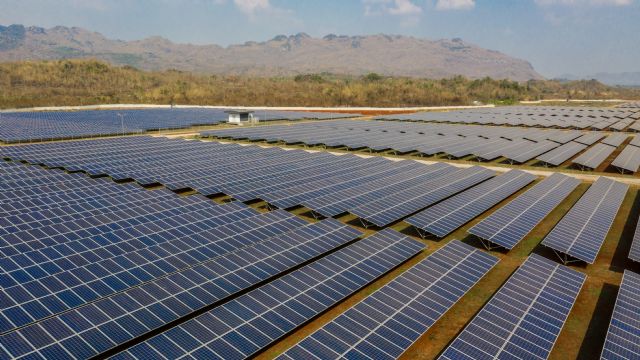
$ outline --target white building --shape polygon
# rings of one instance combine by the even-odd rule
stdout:
[[[228,119],[228,123],[241,125],[241,124],[257,122],[258,119],[254,116],[254,111],[238,110],[230,110],[225,112],[229,115]]]

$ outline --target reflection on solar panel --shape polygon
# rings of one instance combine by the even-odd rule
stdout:
[[[537,157],[536,159],[548,165],[556,166],[560,165],[587,147],[586,145],[581,144],[574,142],[569,142],[555,149]]]
[[[589,149],[572,161],[575,164],[577,164],[583,168],[595,169],[603,163],[616,149],[615,147],[599,143],[595,145]]]
[[[371,202],[349,210],[349,212],[358,216],[362,219],[377,226],[382,227],[401,219],[459,192],[486,180],[494,176],[495,173],[485,168],[475,166],[470,168],[459,170],[450,174],[437,178],[427,184],[423,184],[406,189],[402,194],[396,194],[380,198]]]
[[[586,278],[584,274],[548,260],[534,254],[529,257],[483,308],[443,353],[440,359],[547,359],[581,289]]]
[[[640,275],[634,273],[626,269],[624,273],[606,338],[603,350],[600,358],[606,360],[631,359],[636,359],[640,358]]]
[[[2,321],[5,332],[0,337],[0,343],[13,358],[27,358],[38,353],[49,359],[66,353],[75,358],[93,357],[198,310],[219,302],[235,294],[347,243],[361,235],[357,230],[329,218],[317,223],[298,227],[275,236],[260,233],[245,237],[232,237],[236,244],[214,244],[220,246],[218,251],[205,248],[206,252],[189,254],[195,261],[179,254],[169,261],[158,262],[152,266],[137,266],[140,256],[122,264],[112,261],[113,269],[93,268],[77,273],[84,277],[100,279],[79,284],[76,277],[68,275],[46,287],[33,287],[3,299],[4,309]],[[110,276],[107,270],[116,271],[124,266],[131,268]],[[55,315],[42,319],[44,309]],[[22,297],[27,296],[38,300],[24,302]],[[152,256],[153,252],[144,255]]]
[[[114,359],[176,359],[187,355],[202,359],[225,358],[246,358],[263,349],[271,343],[324,311],[421,251],[425,246],[389,228],[323,258],[246,294],[135,346],[115,356]]]
[[[428,233],[441,238],[445,236],[513,194],[535,180],[537,176],[518,170],[512,170],[506,173],[472,188],[408,218],[406,222],[414,226],[421,235]]]
[[[393,280],[284,353],[277,359],[302,359],[313,358],[324,359],[353,358],[388,359],[396,359],[405,351],[424,333],[498,262],[496,258],[461,242],[454,240]]]
[[[564,262],[569,262],[568,256],[593,264],[596,257],[605,239],[625,196],[629,186],[601,176],[589,189],[545,238],[542,244],[554,250]]]
[[[624,173],[626,171],[634,173],[637,172],[640,167],[640,148],[632,145],[627,145],[623,150],[614,160],[611,165],[615,167],[619,170]]]
[[[487,247],[491,248],[491,244],[496,244],[507,249],[511,249],[518,243],[574,190],[580,183],[579,179],[555,173],[530,189],[471,228],[469,233],[479,237]]]

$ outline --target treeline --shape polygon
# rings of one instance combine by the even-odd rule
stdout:
[[[118,103],[183,104],[257,106],[371,106],[382,107],[468,105],[476,101],[487,103],[509,104],[517,101],[555,98],[590,99],[604,99],[617,98],[640,99],[640,89],[632,89],[606,86],[596,81],[581,81],[563,82],[546,80],[521,83],[507,80],[496,80],[489,78],[473,80],[460,77],[439,80],[385,77],[375,74],[358,77],[337,76],[328,74],[313,74],[290,77],[257,78],[251,77],[196,74],[178,71],[146,72],[130,67],[118,67],[94,60],[63,60],[8,63],[0,63],[0,108],[44,106],[83,105]]]

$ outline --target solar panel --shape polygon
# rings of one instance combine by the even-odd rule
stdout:
[[[640,148],[632,145],[627,145],[622,151],[614,160],[611,165],[617,168],[622,172],[628,171],[633,173],[637,172],[640,167]]]
[[[39,141],[55,139],[66,139],[98,136],[132,134],[153,130],[186,128],[201,125],[214,125],[227,121],[228,116],[224,109],[218,108],[194,108],[152,109],[85,110],[81,111],[23,112],[3,113],[0,117],[0,140],[12,143],[30,141]],[[260,110],[258,116],[261,121],[278,120],[311,119],[326,119],[352,117],[348,114]]]
[[[542,181],[506,205],[484,219],[470,229],[469,233],[480,238],[487,247],[491,249],[491,244],[495,244],[510,250],[517,244],[573,191],[580,183],[579,179],[556,173]]]
[[[633,136],[629,144],[635,146],[640,147],[640,136],[636,135],[634,136]]]
[[[382,178],[363,186],[353,189],[349,189],[332,193],[303,202],[302,204],[316,213],[326,217],[330,217],[338,215],[345,212],[349,209],[391,194],[400,193],[405,189],[425,183],[433,179],[456,171],[456,167],[443,163],[438,163],[428,166],[423,166],[414,170],[404,172],[390,178]]]
[[[495,173],[487,169],[475,166],[470,168],[459,170],[453,173],[435,179],[427,184],[417,186],[407,189],[401,194],[396,194],[378,199],[353,209],[349,209],[349,212],[358,216],[362,219],[377,226],[382,227],[403,218],[459,192],[486,180],[494,176]]]
[[[528,145],[523,144],[523,148],[506,149],[503,155],[506,158],[512,163],[523,163],[528,161],[559,146],[558,143],[546,140],[544,140],[537,143],[532,143]]]
[[[503,200],[535,180],[537,176],[518,170],[512,170],[506,173],[463,192],[436,205],[426,209],[408,218],[406,222],[414,226],[421,235],[430,234],[442,238]]]
[[[573,163],[578,165],[584,169],[595,169],[599,167],[616,149],[615,147],[599,143],[593,146],[572,161]]]
[[[640,262],[640,220],[639,220],[635,230],[630,251],[628,257],[630,259],[637,262]]]
[[[616,147],[620,146],[625,140],[629,137],[628,134],[627,134],[618,133],[607,136],[604,140],[600,141],[604,144],[610,145]]]
[[[423,250],[425,246],[391,229],[386,229],[299,269],[259,288],[132,347],[112,358],[119,359],[177,358],[190,355],[196,358],[244,358],[249,357],[321,313]]]
[[[589,263],[593,263],[624,199],[629,186],[605,177],[600,177],[543,240],[542,244],[554,250],[564,262],[570,261],[570,257]]]
[[[601,359],[607,360],[628,359],[635,359],[640,358],[640,275],[627,270],[625,270],[616,301],[601,357]]]
[[[454,240],[417,264],[285,352],[277,359],[296,359],[311,358],[328,359],[351,358],[396,359],[405,351],[463,296],[498,262],[496,258],[461,242]]]
[[[579,143],[573,142],[569,142],[544,154],[537,157],[536,159],[548,165],[556,166],[560,165],[581,151],[587,148],[587,146]]]
[[[605,135],[601,133],[595,132],[590,132],[592,133],[587,133],[575,139],[574,141],[585,145],[591,145],[595,143],[601,139],[605,137]]]
[[[305,262],[309,261],[350,242],[361,235],[358,231],[333,219],[329,219],[304,226],[274,237],[270,237],[230,252],[226,255],[210,258],[203,258],[198,264],[151,279],[141,285],[126,288],[126,283],[119,284],[111,280],[106,281],[102,289],[106,286],[120,291],[76,307],[77,298],[60,294],[62,302],[67,301],[70,309],[59,314],[59,305],[54,303],[56,315],[22,327],[16,327],[0,336],[0,343],[14,358],[25,358],[38,353],[45,353],[44,357],[51,357],[56,353],[68,353],[77,358],[93,357],[198,310],[219,302]],[[22,318],[33,311],[10,314],[10,319],[18,319],[23,323],[29,323]],[[30,336],[33,332],[44,335],[36,339]],[[2,318],[1,324],[7,324],[8,319]]]
[[[584,274],[548,260],[534,254],[529,257],[499,290],[441,355],[440,359],[547,359],[581,289],[586,278]]]

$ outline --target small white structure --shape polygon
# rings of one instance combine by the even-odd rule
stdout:
[[[253,123],[257,122],[257,118],[254,115],[254,111],[238,110],[230,110],[225,112],[229,115],[228,119],[228,123],[241,125],[247,123]]]

